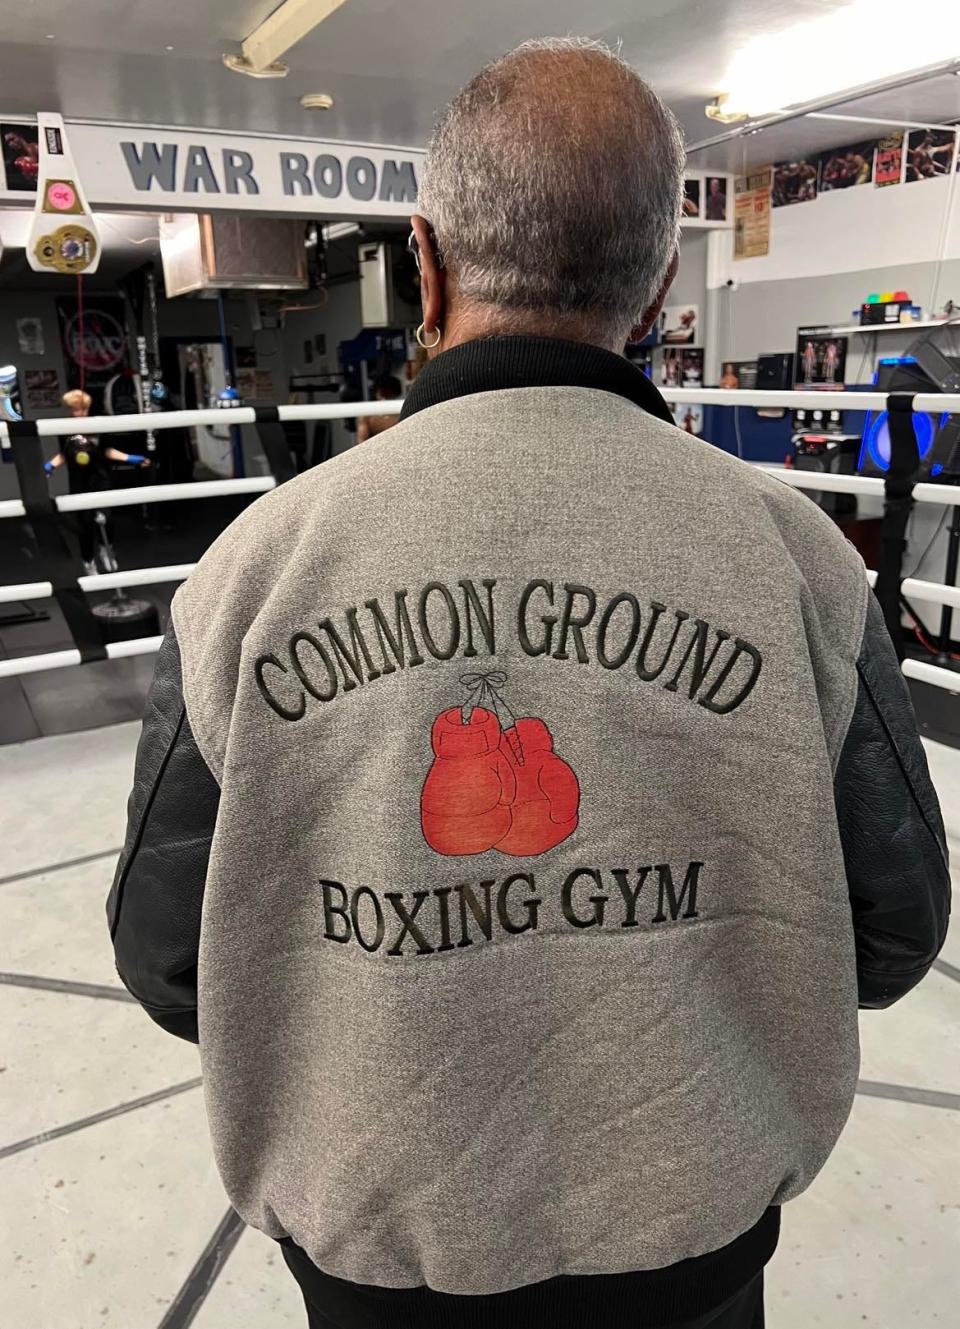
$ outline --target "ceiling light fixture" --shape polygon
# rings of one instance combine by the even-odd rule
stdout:
[[[306,36],[332,13],[343,4],[345,0],[283,0],[242,43],[242,52],[252,67],[259,70],[270,66]]]
[[[920,68],[942,59],[944,51],[960,51],[960,4],[955,0],[925,0],[922,22],[904,22],[902,0],[853,0],[849,4],[819,18],[751,39],[734,57],[720,84],[724,91],[706,110],[707,117],[729,123],[734,119],[770,113]]]
[[[705,113],[707,118],[723,124],[733,124],[745,119],[747,113],[742,110],[728,110],[729,99],[728,95],[720,95],[705,107]]]
[[[306,94],[300,98],[300,106],[307,110],[329,110],[333,108],[334,104],[334,99],[330,94],[324,93],[315,93],[313,94]]]
[[[289,72],[289,66],[278,61],[270,64],[263,68],[255,68],[247,58],[241,54],[225,53],[222,57],[223,64],[230,70],[256,79],[277,79],[286,77]]]

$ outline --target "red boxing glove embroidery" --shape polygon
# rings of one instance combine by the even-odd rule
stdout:
[[[532,856],[546,852],[570,836],[577,827],[580,793],[577,777],[569,764],[553,752],[553,737],[544,721],[534,718],[515,719],[499,692],[507,677],[501,670],[485,674],[465,674],[460,681],[474,692],[469,703],[442,712],[434,722],[431,736],[434,759],[421,792],[421,825],[425,841],[438,853],[450,856],[474,855],[494,848],[510,856]]]
[[[475,708],[466,723],[460,706],[440,713],[432,726],[432,743],[435,759],[425,781],[421,796],[421,822],[425,840],[436,852],[446,855],[472,855],[491,850],[511,826],[510,808],[516,793],[516,782],[511,765],[501,750],[502,732],[498,717],[480,706]]]
[[[516,794],[511,811],[511,827],[497,843],[496,848],[504,853],[516,856],[530,856],[544,853],[570,836],[577,827],[580,792],[577,778],[569,764],[554,753],[552,734],[541,719],[525,718],[516,721],[516,731],[523,754],[523,764],[517,764],[513,749],[504,742],[505,754],[515,767]]]

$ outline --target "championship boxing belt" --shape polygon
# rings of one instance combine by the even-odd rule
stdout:
[[[39,136],[39,167],[35,208],[26,248],[27,261],[34,271],[67,274],[93,274],[99,265],[101,248],[95,221],[86,203],[72,155],[67,144],[62,116],[40,112],[37,117]]]

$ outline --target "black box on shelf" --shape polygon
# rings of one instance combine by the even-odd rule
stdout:
[[[792,352],[758,355],[756,386],[758,390],[780,390],[793,388],[793,372],[794,356]]]
[[[899,324],[901,320],[901,310],[908,311],[911,307],[909,302],[892,302],[884,303],[872,302],[861,305],[860,320],[860,326],[870,326],[890,324]]]

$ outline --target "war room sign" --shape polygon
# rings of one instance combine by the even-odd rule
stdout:
[[[423,152],[409,148],[192,130],[110,124],[89,124],[66,121],[69,142],[92,207],[123,210],[264,212],[296,215],[406,218],[414,207]],[[32,203],[32,197],[13,181],[0,179],[0,200],[12,204]]]

